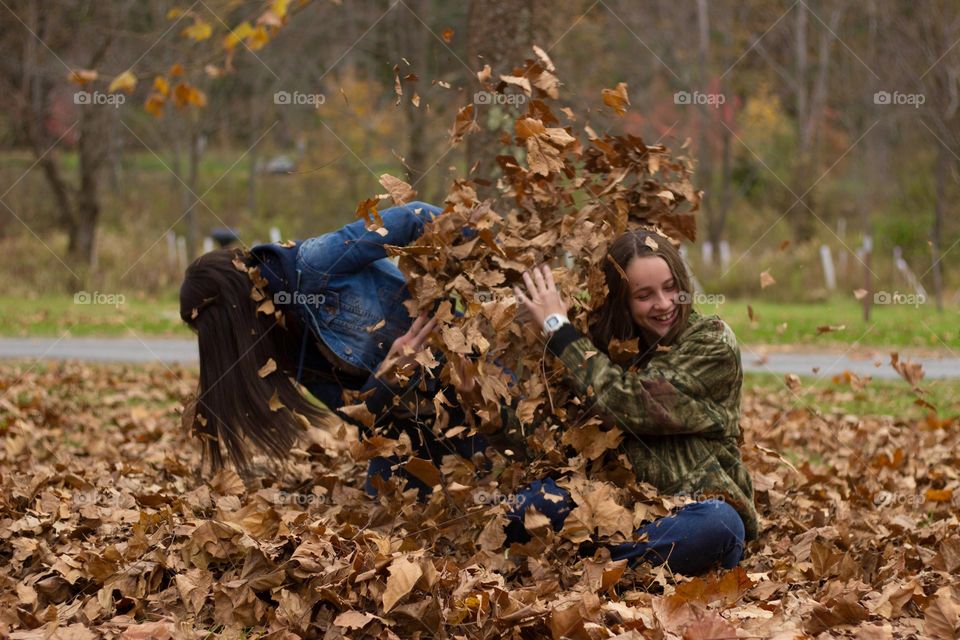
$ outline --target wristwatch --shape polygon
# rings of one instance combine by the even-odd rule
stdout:
[[[543,332],[548,335],[553,333],[559,329],[562,325],[569,324],[569,319],[564,314],[554,313],[546,317],[543,323]]]

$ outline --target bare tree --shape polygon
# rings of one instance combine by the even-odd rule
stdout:
[[[844,12],[844,5],[836,2],[831,8],[825,25],[820,25],[816,61],[809,60],[808,30],[809,12],[805,4],[794,7],[794,45],[795,61],[794,78],[797,133],[797,155],[791,188],[801,201],[791,209],[791,220],[797,242],[809,241],[813,237],[815,225],[813,219],[817,205],[815,198],[815,173],[818,167],[820,134],[827,99],[831,52],[836,38],[835,34]]]
[[[957,165],[957,153],[960,148],[960,56],[953,48],[960,35],[960,19],[952,3],[930,2],[925,4],[925,11],[917,13],[912,20],[900,22],[902,28],[916,47],[919,66],[925,69],[915,79],[925,90],[922,117],[926,127],[933,136],[932,144],[936,147],[934,175],[934,213],[930,233],[931,266],[925,273],[932,273],[937,311],[943,312],[943,277],[942,270],[944,221],[949,202],[947,192],[948,176]]]
[[[107,122],[117,116],[117,109],[110,105],[73,97],[91,95],[64,89],[66,80],[73,70],[97,68],[109,60],[115,44],[114,35],[132,4],[69,2],[41,6],[35,2],[20,0],[5,5],[8,16],[4,50],[5,63],[0,67],[0,90],[12,104],[10,112],[18,123],[47,183],[57,208],[57,223],[68,235],[68,262],[74,266],[67,287],[81,288],[87,272],[95,263],[96,231],[101,211],[100,187],[101,171],[107,155]],[[57,107],[75,105],[77,121],[69,129],[75,134],[78,157],[76,175],[71,178],[63,162],[59,142],[68,136],[50,129]],[[74,91],[89,87],[72,86]]]

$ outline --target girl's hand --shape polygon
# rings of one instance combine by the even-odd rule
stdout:
[[[518,287],[514,286],[514,294],[523,304],[532,317],[537,329],[541,329],[544,321],[551,314],[557,313],[567,315],[567,306],[556,287],[550,268],[546,264],[534,269],[532,278],[529,272],[524,272],[523,277],[527,290],[527,295]]]
[[[436,328],[437,322],[436,318],[428,319],[429,315],[425,312],[416,318],[408,331],[404,334],[395,339],[377,373],[378,377],[392,370],[409,377],[415,369],[416,362],[412,355],[420,349],[431,332]]]

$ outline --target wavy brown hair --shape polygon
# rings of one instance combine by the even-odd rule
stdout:
[[[638,229],[621,234],[610,246],[603,270],[608,293],[600,307],[593,312],[590,324],[591,336],[597,347],[608,353],[611,340],[629,340],[639,338],[640,355],[648,354],[657,344],[670,345],[687,326],[690,317],[692,294],[690,279],[684,260],[669,239],[657,232],[645,229]],[[629,312],[630,289],[625,273],[630,262],[636,257],[660,256],[667,263],[679,291],[687,293],[678,300],[679,312],[677,321],[666,336],[651,345],[633,320]]]
[[[256,285],[244,266],[254,264],[254,257],[240,249],[219,249],[201,256],[188,267],[180,291],[180,318],[199,336],[200,380],[191,425],[189,413],[186,417],[193,434],[202,439],[203,459],[215,471],[223,467],[226,455],[242,473],[248,471],[248,443],[275,459],[284,459],[302,431],[302,422],[295,412],[309,421],[322,415],[323,411],[305,399],[288,375],[294,368],[299,346],[299,338],[272,314],[259,313],[251,295]],[[262,377],[258,371],[272,358],[277,365],[277,370]],[[269,405],[275,392],[283,406],[274,412]],[[261,283],[260,289],[267,296],[271,295]]]

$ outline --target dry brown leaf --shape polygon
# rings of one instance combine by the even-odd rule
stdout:
[[[386,581],[386,589],[383,594],[383,609],[385,613],[390,611],[396,604],[410,592],[423,574],[419,563],[407,556],[401,556],[391,563],[389,569],[389,576]]]
[[[277,365],[275,360],[271,357],[262,365],[258,371],[259,377],[264,378],[277,370]]]
[[[951,594],[949,589],[940,589],[924,610],[924,630],[928,637],[940,640],[956,640],[960,635],[960,608],[957,601]]]
[[[392,199],[395,205],[402,205],[417,199],[417,192],[406,182],[389,174],[382,174],[379,179],[380,184],[385,188]]]
[[[616,89],[602,89],[602,95],[604,104],[614,109],[617,114],[621,116],[625,114],[626,108],[630,103],[627,93],[627,84],[622,82],[617,84]]]

